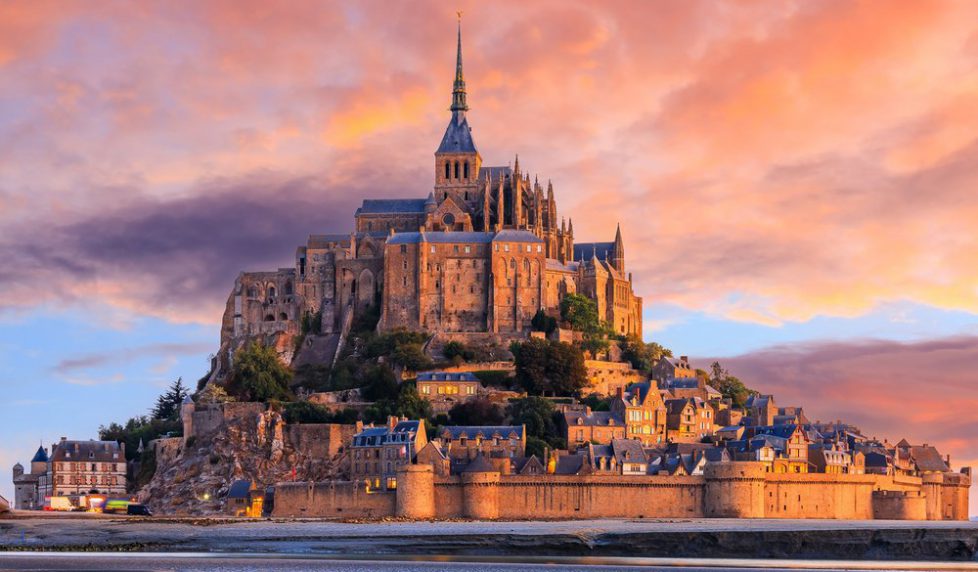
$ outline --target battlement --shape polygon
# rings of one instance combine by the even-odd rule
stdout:
[[[878,475],[775,474],[765,472],[763,464],[752,462],[708,463],[702,476],[504,475],[490,469],[465,473],[459,476],[436,477],[430,465],[407,465],[398,471],[396,493],[369,493],[362,483],[359,488],[351,483],[283,484],[276,488],[275,516],[398,516],[412,518],[528,519],[613,518],[786,518],[967,520],[968,476],[955,473],[938,474],[924,482]]]

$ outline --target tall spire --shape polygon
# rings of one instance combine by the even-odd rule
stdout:
[[[461,30],[460,24],[461,22],[461,13],[459,10],[458,15],[458,32],[457,55],[456,73],[453,88],[453,97],[451,109],[452,113],[460,112],[464,112],[469,109],[466,102],[466,95],[462,59]]]

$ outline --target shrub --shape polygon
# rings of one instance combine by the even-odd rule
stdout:
[[[243,401],[258,401],[263,402],[274,399],[288,400],[292,396],[289,387],[294,374],[279,359],[274,349],[253,341],[235,354],[234,363],[228,386],[229,392]]]

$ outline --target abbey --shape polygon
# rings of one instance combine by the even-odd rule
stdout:
[[[529,331],[532,317],[539,311],[557,315],[561,298],[570,293],[584,294],[597,302],[599,314],[617,334],[642,334],[642,299],[634,294],[631,274],[626,271],[625,250],[619,227],[610,242],[575,243],[573,222],[558,216],[554,187],[523,170],[517,157],[511,166],[484,166],[470,127],[459,30],[457,59],[448,126],[434,156],[434,186],[424,199],[365,199],[355,214],[355,231],[348,234],[313,235],[296,252],[294,267],[271,272],[240,273],[228,302],[222,329],[222,360],[229,358],[236,341],[257,336],[298,332],[303,319],[321,315],[320,332],[340,336],[352,319],[369,311],[379,312],[379,330],[403,328],[447,335],[490,334],[521,336]]]

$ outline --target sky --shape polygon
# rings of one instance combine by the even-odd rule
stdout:
[[[96,437],[99,425],[146,413],[158,393],[177,376],[193,384],[206,372],[228,293],[238,271],[284,268],[308,234],[351,231],[353,212],[362,198],[425,197],[433,185],[433,153],[447,123],[454,69],[456,10],[463,10],[464,61],[473,136],[487,165],[509,165],[519,153],[521,168],[554,184],[560,214],[573,219],[577,241],[609,241],[620,222],[636,291],[645,299],[645,334],[705,368],[715,359],[754,387],[823,420],[843,417],[870,435],[937,445],[958,466],[978,462],[978,2],[789,1],[585,2],[572,0],[342,3],[286,1],[53,2],[16,0],[0,4],[0,435],[0,467],[28,461],[40,442]],[[12,499],[10,479],[2,477],[0,493]]]

